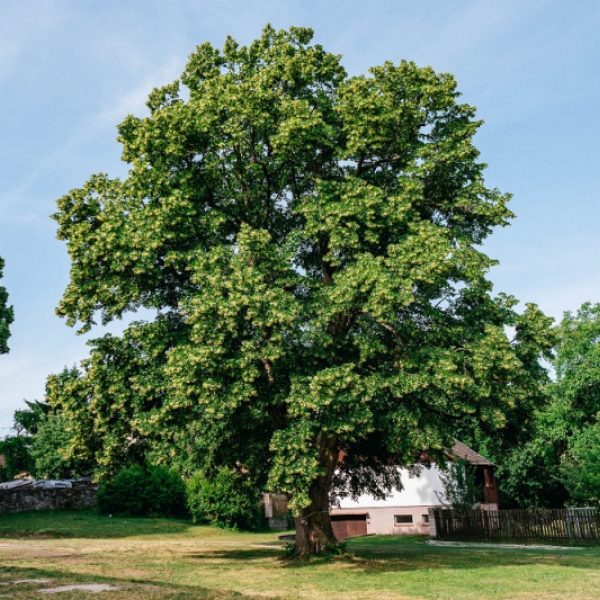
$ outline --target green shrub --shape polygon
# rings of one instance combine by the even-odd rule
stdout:
[[[200,472],[190,479],[187,486],[187,495],[188,509],[194,522],[214,524],[221,527],[252,531],[258,531],[265,528],[265,523],[260,510],[259,504],[258,493],[248,477],[238,472],[225,468],[221,468],[210,478]]]
[[[157,516],[168,517],[182,517],[186,515],[186,490],[184,482],[178,473],[173,470],[160,466],[143,468],[138,466],[134,466],[122,470],[113,480],[102,483],[97,496],[98,507],[101,514],[111,514],[135,517]]]
[[[30,453],[31,438],[28,436],[9,436],[0,442],[0,455],[3,455],[5,459],[5,467],[0,469],[0,481],[11,480],[17,475],[21,473],[31,473],[33,470],[34,463]]]

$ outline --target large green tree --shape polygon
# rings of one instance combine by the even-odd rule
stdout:
[[[555,429],[552,436],[561,444],[559,451],[564,449],[566,439],[574,432],[584,427],[598,422],[600,410],[600,304],[585,303],[574,313],[566,311],[560,324],[556,329],[557,337],[553,361],[556,374],[556,379],[551,389],[554,400],[550,408],[548,420],[553,422]]]
[[[575,312],[565,312],[561,321],[553,330],[553,351],[550,361],[554,371],[554,380],[546,383],[531,412],[516,415],[523,427],[517,428],[513,417],[505,431],[509,433],[513,430],[517,435],[509,435],[508,445],[491,433],[480,429],[478,442],[499,465],[499,484],[504,506],[561,508],[566,504],[586,504],[600,500],[600,462],[594,445],[600,437],[600,304],[585,303]]]
[[[471,105],[459,103],[454,77],[406,62],[371,68],[368,76],[348,77],[338,57],[311,43],[312,31],[298,28],[277,32],[270,27],[247,48],[228,38],[222,52],[205,43],[195,49],[180,80],[150,93],[147,118],[127,117],[118,129],[129,174],[123,181],[99,174],[58,201],[58,238],[66,240],[72,261],[71,278],[57,312],[87,331],[99,316],[104,323],[142,307],[158,313],[154,322],[133,324],[122,336],[97,339],[79,382],[78,410],[87,413],[80,443],[95,439],[106,467],[155,440],[207,466],[242,470],[269,488],[288,493],[298,518],[297,553],[317,553],[335,542],[328,513],[331,483],[345,479],[347,494],[367,489],[379,493],[401,484],[390,462],[409,464],[424,451],[439,458],[456,422],[466,416],[501,428],[508,410],[527,402],[539,385],[538,357],[546,348],[547,321],[533,305],[518,315],[512,296],[492,296],[487,274],[494,261],[481,252],[481,244],[495,226],[508,224],[507,196],[486,187],[473,138],[480,124]],[[517,331],[514,339],[507,338],[507,325]]]
[[[597,450],[594,446],[600,438],[600,304],[588,303],[583,304],[576,312],[565,312],[561,323],[555,328],[556,338],[552,362],[555,372],[555,379],[547,389],[549,404],[538,413],[533,438],[520,455],[531,468],[515,472],[513,485],[515,489],[531,496],[537,500],[535,492],[539,490],[539,504],[549,500],[554,506],[566,503],[585,505],[600,500],[600,463]],[[514,463],[518,466],[522,464],[521,460]]]
[[[9,350],[7,343],[10,333],[9,328],[14,319],[14,315],[13,308],[7,304],[8,298],[8,294],[6,290],[3,286],[0,286],[0,353],[7,353]],[[4,265],[4,261],[0,256],[0,279],[2,278]]]

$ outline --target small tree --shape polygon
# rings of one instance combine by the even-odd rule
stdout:
[[[0,478],[4,480],[9,480],[22,473],[31,473],[34,468],[34,463],[30,453],[30,438],[23,436],[9,436],[0,442],[0,455],[4,456],[5,463],[5,467],[0,470]]]
[[[477,501],[479,496],[477,488],[475,484],[475,475],[473,467],[465,460],[459,458],[448,462],[446,468],[440,470],[440,478],[445,490],[441,493],[436,491],[436,496],[441,503],[448,508],[458,510],[464,510],[471,509]]]
[[[0,479],[11,479],[20,473],[35,474],[35,460],[30,452],[33,439],[32,434],[36,433],[40,423],[49,407],[44,403],[37,401],[32,402],[25,400],[27,408],[14,411],[12,431],[16,431],[16,435],[8,436],[0,442],[0,455],[4,456],[5,467],[0,469]]]
[[[19,435],[23,435],[34,436],[38,431],[38,429],[44,418],[50,411],[50,407],[47,403],[36,400],[33,401],[23,400],[28,408],[15,410],[13,418],[13,425],[12,429]]]

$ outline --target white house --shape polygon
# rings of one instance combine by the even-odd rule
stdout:
[[[408,469],[398,467],[402,478],[403,488],[401,492],[395,491],[383,500],[379,500],[367,494],[362,495],[355,500],[347,499],[340,500],[338,505],[331,508],[332,523],[336,537],[340,539],[362,535],[403,534],[429,534],[429,518],[428,509],[441,507],[440,497],[444,491],[444,486],[440,477],[440,469],[434,463],[429,468],[423,467],[419,476],[411,475]],[[481,489],[482,508],[489,510],[498,509],[498,499],[497,488],[494,472],[495,465],[457,440],[453,447],[446,452],[450,460],[458,458],[464,459],[475,468],[476,483]]]

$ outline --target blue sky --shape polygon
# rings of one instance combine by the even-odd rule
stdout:
[[[364,73],[370,66],[407,59],[455,75],[464,101],[478,107],[478,115],[486,122],[475,140],[487,169],[487,184],[515,195],[510,208],[518,215],[511,227],[497,231],[486,245],[487,252],[501,262],[490,274],[496,290],[513,294],[523,302],[534,302],[555,319],[586,301],[600,301],[600,149],[600,3],[596,0],[561,1],[557,0],[399,0],[343,1],[157,0],[0,0],[0,254],[7,262],[1,283],[8,289],[16,316],[8,355],[0,356],[0,436],[7,434],[14,410],[24,399],[42,398],[46,376],[86,357],[86,336],[77,336],[53,311],[68,281],[69,262],[64,245],[55,239],[56,224],[49,219],[58,197],[83,184],[92,173],[125,174],[114,127],[129,113],[144,115],[146,98],[151,89],[174,80],[182,71],[189,53],[206,39],[220,48],[227,34],[246,44],[257,36],[268,21],[278,28],[309,26],[315,30],[315,40],[331,52],[343,54],[343,63],[350,74]],[[87,337],[103,334],[99,327]],[[108,327],[117,332],[122,323]]]

